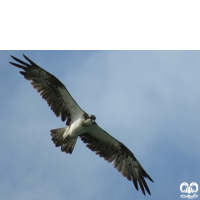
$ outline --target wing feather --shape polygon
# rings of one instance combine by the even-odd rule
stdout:
[[[144,178],[144,177],[149,179],[149,180],[153,182],[151,178],[145,171],[135,157],[131,151],[124,145],[106,132],[102,129],[96,124],[93,127],[90,131],[79,136],[84,143],[87,143],[87,147],[93,151],[94,151],[101,157],[102,157],[109,162],[113,162],[114,167],[125,177],[129,180],[132,181],[136,189],[138,190],[138,183],[144,195],[145,195],[145,190],[151,195],[150,191]]]
[[[62,121],[63,121],[67,120],[66,124],[69,125],[79,118],[82,117],[85,112],[82,110],[71,96],[65,86],[54,76],[45,70],[40,67],[23,54],[24,58],[30,63],[27,63],[13,56],[10,56],[19,63],[17,63],[9,62],[13,65],[24,70],[25,71],[20,71],[20,72],[26,79],[31,81],[31,83],[35,89],[39,92],[43,99],[45,99],[50,107],[57,117],[61,116]]]

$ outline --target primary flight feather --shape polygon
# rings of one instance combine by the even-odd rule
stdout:
[[[87,144],[86,146],[97,154],[102,157],[109,162],[113,162],[114,167],[124,176],[134,184],[136,189],[138,190],[138,183],[144,195],[145,195],[145,190],[150,194],[151,194],[146,182],[145,179],[146,178],[153,182],[151,178],[142,167],[133,154],[127,147],[98,126],[96,122],[95,123],[96,118],[94,115],[90,115],[83,111],[75,101],[70,94],[64,85],[54,76],[45,70],[40,67],[23,54],[24,58],[30,63],[27,63],[13,56],[11,56],[17,63],[9,62],[13,65],[24,70],[19,72],[28,80],[30,80],[33,86],[47,102],[50,107],[57,117],[61,116],[62,121],[66,121],[67,127],[55,129],[51,130],[52,141],[53,141],[56,147],[61,146],[61,151],[68,153],[72,153],[78,137],[80,137],[83,142]]]

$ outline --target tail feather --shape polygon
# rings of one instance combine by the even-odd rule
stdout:
[[[52,141],[53,141],[56,147],[62,146],[61,147],[61,151],[68,153],[72,153],[77,140],[77,138],[69,139],[71,140],[66,140],[66,137],[64,141],[63,136],[63,135],[66,129],[67,129],[66,127],[64,128],[55,129],[51,130]]]
[[[67,128],[58,128],[60,129],[55,129],[51,130],[52,141],[53,141],[56,147],[58,147],[62,145],[63,143],[63,135],[66,129]]]
[[[61,146],[61,151],[68,153],[72,154],[70,153],[72,153],[77,140],[77,138],[76,138],[72,140],[71,141],[66,143]]]

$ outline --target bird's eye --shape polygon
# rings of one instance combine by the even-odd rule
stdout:
[[[94,122],[96,119],[96,118],[93,114],[92,117],[91,117]]]

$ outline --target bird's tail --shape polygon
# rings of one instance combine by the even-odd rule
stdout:
[[[53,141],[56,147],[62,146],[61,147],[61,151],[68,153],[72,153],[77,140],[77,138],[68,139],[70,140],[65,139],[67,138],[63,139],[63,135],[67,128],[66,126],[65,128],[63,128],[55,129],[51,130],[52,141]]]

